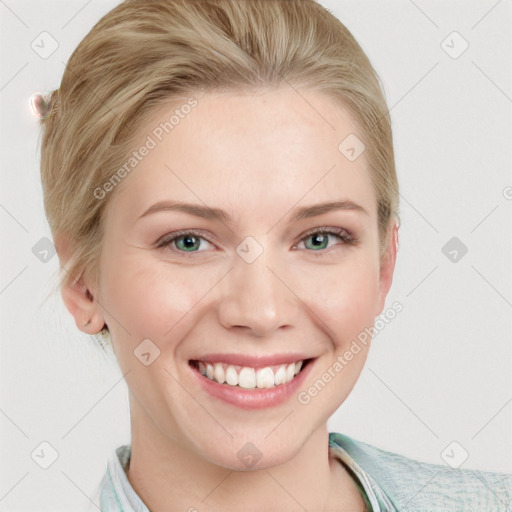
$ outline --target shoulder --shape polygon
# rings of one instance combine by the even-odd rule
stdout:
[[[364,472],[372,478],[398,510],[405,510],[446,512],[460,510],[477,511],[494,512],[505,511],[512,502],[512,474],[501,473],[451,467],[447,465],[435,464],[423,462],[392,452],[387,451],[339,433],[330,433],[329,438],[331,446],[342,448]]]

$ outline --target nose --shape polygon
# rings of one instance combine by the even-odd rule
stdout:
[[[290,279],[285,271],[280,270],[267,251],[263,252],[253,263],[248,263],[236,255],[233,267],[223,282],[218,313],[220,323],[227,329],[240,329],[246,331],[253,336],[262,337],[268,336],[278,329],[296,325],[300,308],[300,302],[289,283]]]

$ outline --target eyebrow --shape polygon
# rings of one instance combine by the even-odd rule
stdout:
[[[163,211],[178,211],[187,213],[199,217],[219,221],[225,223],[231,223],[233,220],[229,213],[221,209],[197,204],[174,201],[162,201],[153,205],[140,216],[137,220],[145,217],[151,214]],[[336,210],[346,210],[357,211],[369,215],[369,212],[362,206],[350,200],[339,200],[319,203],[314,205],[298,208],[288,222],[292,222],[308,218],[318,216]]]

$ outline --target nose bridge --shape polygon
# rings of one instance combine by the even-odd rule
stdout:
[[[279,263],[270,250],[265,249],[252,262],[250,257],[246,256],[256,249],[250,246],[250,241],[248,246],[240,245],[234,258],[233,267],[224,286],[219,308],[219,320],[227,328],[235,327],[246,328],[256,335],[262,336],[267,335],[280,327],[294,324],[296,320],[297,308],[296,300],[292,293],[282,282],[285,278],[280,276]],[[244,252],[244,248],[249,250]]]

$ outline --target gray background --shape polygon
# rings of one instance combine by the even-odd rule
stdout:
[[[328,427],[385,449],[430,462],[445,464],[446,452],[459,461],[469,454],[462,467],[512,472],[512,319],[511,214],[512,207],[511,142],[512,131],[511,40],[512,2],[505,0],[456,1],[410,0],[362,1],[322,0],[324,4],[353,32],[382,78],[393,121],[397,166],[401,191],[400,247],[394,281],[386,306],[398,299],[404,310],[375,337],[368,362],[352,394],[331,419]],[[89,506],[111,450],[129,441],[129,415],[126,386],[114,361],[99,354],[90,337],[78,331],[57,294],[53,294],[59,262],[50,251],[44,258],[45,237],[51,237],[43,211],[39,172],[39,125],[29,106],[30,95],[58,87],[68,57],[96,21],[119,2],[107,0],[26,1],[0,0],[0,52],[1,164],[0,217],[2,240],[0,287],[2,341],[0,426],[1,438],[0,511],[67,511]],[[47,470],[40,466],[50,462],[51,449],[40,444],[47,441],[59,455]],[[442,248],[455,236],[456,259]],[[49,33],[59,46],[50,56],[52,40],[41,32]],[[468,248],[462,258],[461,243]]]

